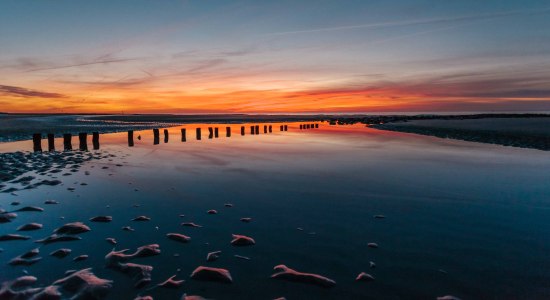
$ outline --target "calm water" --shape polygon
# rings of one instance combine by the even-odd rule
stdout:
[[[280,132],[278,123],[270,134],[250,135],[248,124],[245,137],[240,135],[240,125],[232,125],[232,138],[225,137],[225,125],[220,125],[220,138],[208,139],[207,124],[187,125],[187,142],[181,142],[179,127],[170,129],[169,143],[164,143],[161,129],[160,145],[153,145],[152,131],[135,132],[135,147],[127,147],[127,133],[101,135],[101,151],[117,156],[89,162],[71,176],[58,176],[64,185],[18,191],[16,195],[0,193],[0,207],[8,211],[15,209],[8,203],[18,200],[22,206],[37,205],[45,208],[44,213],[22,212],[13,222],[0,224],[0,234],[13,233],[20,224],[35,222],[44,224],[44,229],[22,233],[34,237],[27,241],[0,242],[0,282],[23,275],[23,269],[38,277],[41,286],[63,277],[65,270],[92,267],[98,277],[115,280],[108,299],[133,299],[137,294],[151,295],[156,299],[178,299],[184,292],[214,299],[272,299],[283,296],[289,299],[430,299],[449,294],[465,299],[550,299],[550,156],[548,152],[457,141],[375,130],[361,126],[330,126],[322,124],[319,129],[299,130],[297,124],[290,124],[288,132]],[[134,289],[132,278],[104,267],[104,256],[114,247],[105,241],[106,236],[118,239],[116,249],[135,248],[144,244],[159,243],[162,251],[160,256],[136,259],[132,262],[153,265],[153,285],[175,274],[187,282],[179,289]],[[33,240],[47,236],[55,228],[73,221],[83,221],[93,229],[78,241],[41,246],[42,261],[32,266],[7,266],[10,259],[37,246]],[[270,279],[273,266],[283,264],[299,271],[317,273],[335,280],[337,285],[330,289],[304,284]],[[230,284],[195,281],[188,276],[199,265],[227,268],[235,281]],[[232,233],[249,235],[257,241],[250,247],[232,247],[230,243]],[[32,149],[32,142],[0,144],[0,152]],[[189,244],[176,243],[164,237],[169,232],[183,233],[193,238]],[[63,247],[73,249],[71,255],[63,259],[52,258],[47,253]],[[92,223],[87,220],[95,215],[113,215],[112,223]],[[354,282],[359,272],[368,272],[377,279],[373,282]],[[220,260],[206,263],[206,253],[222,250]],[[140,215],[152,217],[150,222],[133,222],[129,220]],[[184,220],[202,224],[202,228],[181,227]],[[89,260],[75,262],[71,259],[81,254],[89,254]],[[194,129],[202,126],[202,141],[196,141]],[[43,205],[45,199],[57,199],[60,205]],[[240,217],[253,217],[252,223],[239,222]],[[131,225],[136,232],[122,231],[121,226]],[[367,248],[369,242],[378,243],[379,249]],[[218,209],[218,215],[207,215],[209,209]],[[251,257],[247,260],[235,258],[235,254]],[[376,262],[376,269],[369,268],[369,261]],[[386,215],[386,219],[373,219],[378,214]],[[233,208],[224,207],[224,203],[233,203]],[[61,148],[63,141],[57,140],[57,148]]]

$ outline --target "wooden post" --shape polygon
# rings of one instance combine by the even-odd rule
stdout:
[[[201,128],[196,128],[196,138],[197,140],[201,140]]]
[[[319,124],[315,124],[315,128],[319,128]]]
[[[159,143],[159,129],[153,129],[154,139],[154,145],[160,144]]]
[[[284,125],[284,131],[288,131],[288,125]]]
[[[99,133],[97,132],[93,132],[92,135],[92,139],[93,149],[95,150],[99,150],[100,146],[99,141]]]
[[[48,151],[55,151],[55,143],[54,134],[49,133],[48,135],[47,133],[48,145]]]
[[[244,136],[245,134],[245,126],[241,126],[241,135]]]
[[[301,123],[300,125],[300,129],[303,129],[303,125]]]
[[[211,139],[213,138],[213,129],[214,128],[210,127],[208,128],[209,134],[208,138]]]
[[[42,137],[40,133],[36,133],[34,134],[33,135],[33,150],[36,152],[41,152],[42,150],[41,141]]]
[[[164,129],[164,143],[168,143],[169,139],[169,134],[167,129]]]
[[[272,125],[269,125],[268,128],[269,133],[272,133]]]
[[[254,134],[254,128],[255,128],[253,124],[250,128],[250,129],[251,132],[250,132],[253,136]]]
[[[267,133],[267,125],[264,125],[264,134]]]
[[[214,134],[215,138],[218,138],[219,136],[219,132],[218,127],[215,127],[214,130]]]
[[[186,130],[187,129],[183,128],[181,130],[181,141],[184,142],[186,141]]]
[[[80,133],[79,134],[79,149],[82,151],[86,151],[88,150],[87,141],[87,133],[83,132],[82,132]]]
[[[72,135],[70,134],[63,134],[64,144],[64,150],[72,150]]]
[[[231,135],[231,127],[226,127],[226,137],[230,137]]]
[[[259,125],[256,125],[255,128],[255,134],[259,134]]]
[[[134,141],[133,137],[134,132],[133,130],[129,130],[128,133],[128,145],[129,147],[133,147],[134,145]]]
[[[284,126],[282,125],[280,125],[280,131],[284,131]]]

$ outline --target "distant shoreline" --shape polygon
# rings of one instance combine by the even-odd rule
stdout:
[[[546,150],[550,149],[550,114],[520,113],[507,114],[499,113],[440,115],[430,114],[408,115],[386,115],[362,114],[340,115],[335,114],[293,115],[227,114],[166,115],[156,114],[113,115],[93,114],[82,115],[62,114],[0,114],[0,142],[7,142],[27,140],[31,139],[33,133],[53,133],[58,137],[65,133],[77,134],[81,132],[92,132],[109,133],[167,127],[197,123],[263,123],[313,121],[323,121],[333,125],[341,125],[361,123],[377,129],[419,134],[464,140]],[[448,127],[449,122],[472,123],[481,123],[476,126],[469,126]],[[419,122],[434,122],[439,119],[437,124],[426,126],[419,125]],[[521,122],[523,131],[509,130],[517,127]],[[540,131],[540,128],[549,128],[547,131]],[[521,120],[536,120],[536,122],[521,121]],[[478,120],[490,120],[482,123]]]

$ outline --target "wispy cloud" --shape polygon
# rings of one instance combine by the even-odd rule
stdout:
[[[448,17],[401,21],[394,21],[374,23],[329,27],[301,30],[277,32],[267,34],[264,36],[277,36],[298,34],[337,31],[359,29],[370,29],[392,27],[405,26],[449,23],[453,22],[472,21],[498,18],[522,15],[526,15],[545,14],[550,13],[550,8],[546,8],[539,10],[522,10],[501,12],[481,14],[460,16],[456,17]]]
[[[97,60],[86,62],[72,64],[43,67],[31,69],[27,70],[27,72],[41,71],[48,70],[64,69],[69,68],[85,66],[103,64],[118,63],[123,62],[134,61],[144,59],[142,58],[122,58],[118,59],[115,59]]]
[[[56,93],[46,92],[34,90],[29,89],[20,87],[3,85],[0,85],[0,94],[16,96],[28,98],[32,97],[49,98],[65,98],[66,96],[62,94]]]

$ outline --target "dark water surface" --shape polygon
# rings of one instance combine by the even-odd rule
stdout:
[[[23,270],[39,278],[38,286],[45,286],[62,277],[66,270],[91,267],[97,276],[115,281],[107,299],[132,299],[137,295],[151,295],[156,299],[178,299],[184,293],[216,299],[272,299],[283,296],[289,299],[434,299],[439,296],[453,295],[462,299],[550,299],[550,156],[548,152],[458,141],[369,129],[362,125],[346,126],[321,125],[319,129],[299,130],[297,124],[290,124],[288,132],[280,132],[278,123],[271,134],[251,135],[247,124],[245,137],[240,135],[240,125],[232,125],[232,137],[225,137],[225,125],[220,125],[220,138],[207,139],[207,124],[187,125],[187,142],[181,142],[180,127],[170,128],[170,140],[165,144],[161,133],[160,145],[153,145],[152,131],[135,132],[135,147],[127,147],[127,133],[101,135],[101,151],[115,156],[88,161],[70,176],[54,175],[64,184],[0,194],[0,207],[8,211],[28,205],[42,206],[45,212],[21,212],[12,222],[0,224],[0,234],[17,233],[33,236],[29,241],[0,241],[0,282],[24,275]],[[154,266],[152,284],[160,283],[172,275],[187,280],[180,289],[135,289],[132,278],[105,267],[104,256],[114,247],[104,240],[108,237],[117,238],[116,250],[158,243],[162,252],[159,256],[139,258],[132,262]],[[85,222],[92,230],[81,235],[82,240],[40,246],[42,261],[30,266],[8,266],[9,259],[41,245],[32,241],[49,235],[57,226],[76,221]],[[273,267],[281,263],[299,271],[321,274],[336,281],[336,287],[324,288],[307,284],[270,279]],[[232,284],[196,281],[189,278],[190,273],[199,265],[229,269],[234,280]],[[243,234],[255,238],[256,245],[248,247],[230,246],[231,234]],[[0,152],[32,149],[32,142],[0,143]],[[167,239],[165,233],[182,233],[193,238],[189,244],[183,244]],[[16,227],[29,222],[43,223],[45,228],[28,232],[16,232]],[[47,254],[59,248],[72,248],[72,254],[62,260]],[[367,272],[377,279],[373,282],[354,282],[359,272]],[[87,220],[97,215],[112,215],[111,223],[92,223]],[[222,250],[220,258],[214,262],[206,262],[207,252]],[[148,222],[129,221],[140,214],[150,217]],[[181,227],[180,222],[195,222],[203,228]],[[202,127],[202,141],[196,141],[194,127]],[[71,259],[83,253],[90,258],[77,263]],[[59,205],[43,205],[48,198],[59,201]],[[239,222],[241,217],[252,217],[251,223]],[[130,225],[135,232],[122,231],[121,227]],[[379,244],[378,250],[366,246],[371,242]],[[209,209],[217,209],[218,215],[206,214]],[[236,254],[252,258],[248,260],[236,258]],[[376,268],[369,268],[369,261],[376,262]],[[9,205],[13,201],[22,202],[19,206]],[[381,213],[386,219],[372,218]]]

